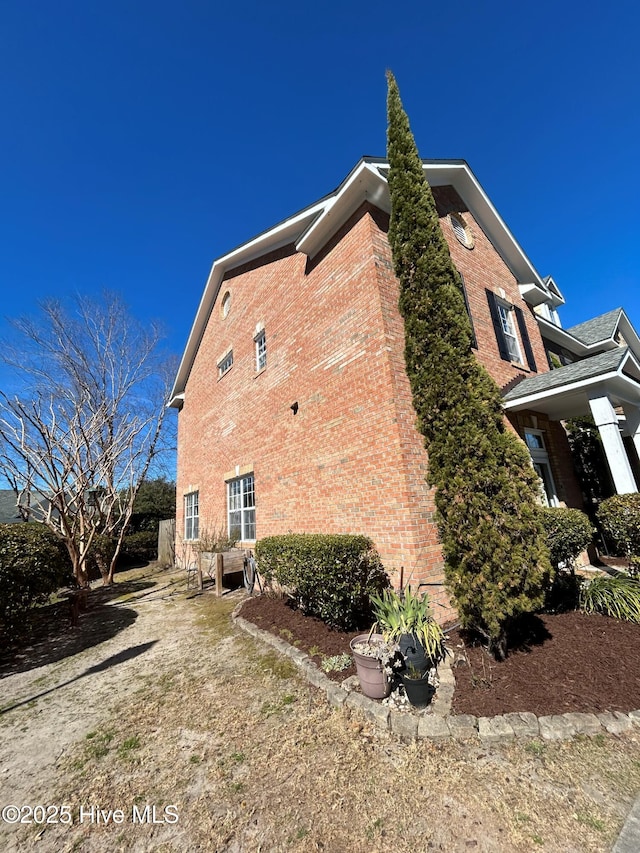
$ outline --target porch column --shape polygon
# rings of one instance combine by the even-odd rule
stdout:
[[[633,493],[638,491],[620,433],[617,415],[607,395],[593,397],[589,399],[589,405],[595,422],[599,430],[607,460],[617,493],[620,494]]]
[[[632,437],[639,459],[640,457],[640,407],[635,406],[633,407],[624,405],[627,425],[627,432]]]

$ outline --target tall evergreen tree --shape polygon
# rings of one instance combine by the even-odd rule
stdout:
[[[534,610],[543,603],[543,584],[550,567],[538,510],[539,484],[524,444],[505,426],[499,388],[471,351],[472,331],[459,279],[442,232],[433,195],[429,187],[394,77],[388,71],[388,148],[391,213],[389,236],[396,276],[400,284],[399,307],[405,323],[405,359],[415,408],[429,458],[428,484],[435,486],[439,532],[445,559],[445,579],[464,626],[476,629],[487,638],[490,652],[499,659],[506,656],[509,626],[520,614]]]

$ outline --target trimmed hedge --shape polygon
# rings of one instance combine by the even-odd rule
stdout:
[[[256,543],[256,556],[260,572],[268,584],[274,580],[287,589],[304,613],[318,617],[328,625],[344,630],[353,630],[369,625],[372,617],[370,598],[371,593],[380,594],[390,583],[371,540],[360,535],[287,534],[264,538]]]
[[[48,600],[51,594],[61,587],[73,583],[71,565],[66,549],[51,531],[40,523],[17,523],[8,525],[0,525],[0,635],[15,637],[24,626],[24,617],[29,609]]]
[[[541,510],[552,569],[557,569],[559,563],[563,563],[567,567],[572,568],[578,555],[588,547],[592,540],[594,531],[591,523],[586,514],[577,509],[565,508],[549,508],[543,507]]]
[[[596,513],[597,519],[609,544],[615,551],[616,555],[630,557],[634,555],[640,555],[640,492],[630,494],[616,495],[603,501],[598,508]]]

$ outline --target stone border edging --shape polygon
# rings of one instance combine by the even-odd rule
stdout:
[[[516,738],[527,739],[541,738],[546,741],[568,740],[577,735],[593,736],[605,732],[616,735],[640,726],[640,709],[625,714],[620,712],[582,713],[576,712],[538,717],[531,712],[511,713],[494,717],[476,717],[472,715],[450,715],[455,682],[451,666],[447,666],[439,673],[440,683],[430,713],[420,716],[397,711],[354,691],[345,682],[341,685],[333,681],[317,668],[308,655],[267,631],[263,630],[240,616],[241,602],[232,612],[232,619],[237,626],[256,639],[269,645],[290,658],[309,682],[325,692],[329,702],[336,707],[344,706],[361,711],[369,721],[403,739],[428,739],[434,741],[456,740],[461,741],[478,738],[485,744],[507,742]]]

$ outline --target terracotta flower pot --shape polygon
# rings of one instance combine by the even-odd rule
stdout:
[[[355,650],[354,646],[360,643],[367,643],[370,639],[371,645],[380,645],[384,642],[382,636],[374,634],[370,638],[368,634],[363,634],[354,638],[350,643],[350,647],[353,654],[360,683],[363,694],[374,699],[382,699],[389,695],[391,688],[389,679],[380,660],[376,657],[364,654]]]

